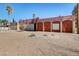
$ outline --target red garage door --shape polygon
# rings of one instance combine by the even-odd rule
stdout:
[[[38,22],[36,25],[37,29],[37,31],[43,31],[43,23],[42,22]]]
[[[64,21],[63,20],[62,28],[63,32],[67,32],[71,33],[72,31],[72,21],[68,20]]]
[[[47,21],[48,22],[44,22],[44,31],[51,31],[51,23]]]

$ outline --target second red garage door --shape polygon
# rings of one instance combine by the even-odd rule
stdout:
[[[51,31],[51,23],[47,21],[45,22],[44,23],[44,31]]]

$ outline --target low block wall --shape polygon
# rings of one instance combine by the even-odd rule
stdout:
[[[8,27],[0,27],[0,32],[8,31],[10,28]]]

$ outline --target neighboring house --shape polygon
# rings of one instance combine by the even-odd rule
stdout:
[[[0,22],[0,27],[8,27],[7,23]]]
[[[35,20],[33,19],[31,19],[19,21],[21,27],[21,25],[24,25],[26,31],[27,29],[30,30],[35,31],[33,30],[39,31],[43,31],[56,32],[66,32],[71,33],[72,32],[72,28],[73,24],[72,25],[73,20],[73,16],[71,15],[67,15],[69,16],[62,16],[49,18],[41,19],[38,18],[37,21],[35,18],[36,22],[35,21],[36,25],[36,28],[33,21]]]

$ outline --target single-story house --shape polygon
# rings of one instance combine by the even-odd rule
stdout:
[[[42,31],[55,32],[66,32],[71,33],[73,29],[72,30],[73,23],[72,25],[73,20],[73,16],[71,15],[67,15],[69,16],[64,16],[54,17],[41,19],[39,18],[40,19],[35,19],[36,22],[32,22],[35,20],[33,19],[31,19],[23,20],[19,22],[21,26],[22,25],[25,25],[25,29],[28,30],[33,30],[34,32],[34,30],[38,31]]]

